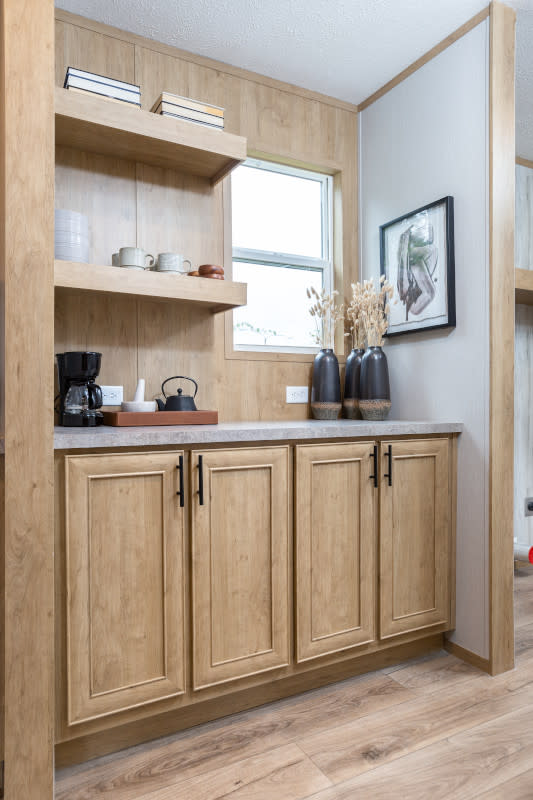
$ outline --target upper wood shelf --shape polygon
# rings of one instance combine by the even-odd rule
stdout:
[[[61,289],[72,289],[105,293],[118,293],[163,300],[169,300],[195,304],[206,308],[214,314],[247,304],[247,284],[228,281],[222,281],[204,278],[162,274],[154,271],[139,271],[109,266],[87,264],[55,260],[54,287]]]
[[[522,304],[533,305],[533,270],[521,269],[517,268],[515,271],[515,302]]]
[[[55,120],[56,144],[181,171],[206,178],[214,185],[247,157],[247,140],[240,136],[133,108],[109,100],[56,87],[55,98]]]

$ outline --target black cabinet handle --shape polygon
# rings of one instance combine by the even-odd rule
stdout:
[[[374,487],[378,488],[378,448],[376,444],[373,449],[373,452],[370,457],[373,459],[373,473],[369,476],[373,483]]]
[[[388,485],[392,487],[392,445],[389,444],[386,454],[385,454],[388,459],[388,472],[384,473],[384,478],[388,478]]]
[[[179,456],[179,462],[177,467],[179,474],[179,489],[176,493],[180,499],[179,503],[180,507],[184,507],[184,502],[185,498],[184,491],[184,467],[183,456]]]
[[[203,473],[203,456],[199,454],[198,459],[198,488],[197,493],[199,497],[199,504],[204,506],[204,496]]]

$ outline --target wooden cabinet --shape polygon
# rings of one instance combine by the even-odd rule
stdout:
[[[185,688],[184,649],[184,614],[183,513],[177,496],[179,452],[121,455],[72,456],[66,458],[66,657],[68,707],[68,724],[73,725],[181,694]]]
[[[449,440],[444,439],[385,442],[381,444],[381,475],[380,498],[380,638],[385,639],[424,628],[430,628],[450,621],[451,526],[450,517]]]
[[[302,445],[296,447],[296,493],[295,497],[296,571],[296,656],[298,662],[341,651],[372,641],[375,637],[375,577],[376,573],[375,542],[375,489],[372,477],[374,468],[374,443],[365,443]]]
[[[289,663],[289,488],[288,446],[192,452],[192,607],[193,629],[193,686],[196,690],[284,666]]]

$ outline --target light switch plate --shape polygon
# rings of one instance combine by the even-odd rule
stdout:
[[[121,404],[123,400],[123,386],[101,386],[103,403],[102,402],[103,406],[116,406]]]
[[[309,395],[309,391],[307,386],[286,386],[286,403],[288,404],[299,403],[303,404],[308,403]]]
[[[527,497],[525,500],[525,516],[533,516],[533,497]]]

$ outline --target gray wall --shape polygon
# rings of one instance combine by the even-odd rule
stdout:
[[[361,265],[364,278],[379,274],[379,225],[447,194],[455,199],[455,237],[457,326],[454,330],[403,335],[387,343],[393,401],[391,417],[402,419],[455,420],[464,422],[465,430],[459,441],[457,543],[457,626],[452,640],[483,657],[488,657],[488,452],[489,393],[488,242],[488,146],[489,26],[486,20],[360,114]]]

